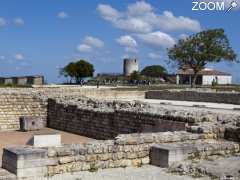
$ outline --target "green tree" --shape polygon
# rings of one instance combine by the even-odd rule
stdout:
[[[137,71],[133,71],[135,72],[131,73],[130,78],[130,80],[141,80],[141,76],[139,72]]]
[[[168,55],[170,60],[175,63],[181,68],[185,66],[192,68],[194,73],[192,83],[191,85],[194,86],[195,85],[198,73],[205,67],[207,63],[215,63],[219,62],[223,60],[230,61],[236,61],[237,56],[231,47],[228,39],[225,34],[223,29],[215,29],[211,30],[208,30],[200,32],[189,37],[185,39],[179,40],[178,43],[168,50]]]
[[[60,75],[63,75],[65,77],[70,77],[71,81],[73,78],[78,84],[82,78],[88,77],[92,77],[94,72],[94,66],[88,62],[84,60],[80,60],[76,62],[71,62],[63,68],[60,71]]]
[[[141,72],[142,75],[149,77],[164,77],[167,73],[167,71],[163,66],[159,65],[154,65],[150,66],[146,66]]]

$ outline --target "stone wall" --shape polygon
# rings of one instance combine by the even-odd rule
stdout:
[[[187,91],[169,91],[166,90],[162,91],[150,91],[146,92],[145,97],[148,99],[157,99],[170,100],[189,101],[206,102],[223,103],[232,104],[236,104],[240,105],[240,93],[220,92],[207,92]]]
[[[5,148],[3,154],[3,168],[17,175],[18,178],[35,177],[41,178],[41,176],[52,176],[56,174],[77,172],[78,171],[96,171],[100,169],[135,166],[136,167],[151,163],[149,155],[151,146],[157,143],[166,143],[187,141],[191,142],[199,139],[204,140],[205,136],[201,134],[193,134],[181,131],[178,132],[147,133],[141,134],[136,134],[120,135],[113,140],[97,141],[90,142],[89,144],[81,144],[63,145],[59,147],[46,147],[42,148],[30,147],[15,147]]]
[[[96,108],[97,104],[93,104],[94,108],[88,108],[78,107],[77,105],[69,104],[64,104],[64,102],[59,102],[54,99],[48,99],[48,111],[47,126],[52,128],[69,132],[78,134],[96,139],[111,139],[115,137],[119,134],[124,134],[142,132],[155,132],[172,131],[176,131],[185,130],[185,125],[188,119],[171,116],[156,114],[152,114],[148,112],[142,112],[136,109],[137,104],[134,104],[132,108],[134,111],[125,110],[119,109],[113,109],[109,107],[102,110]],[[119,104],[114,104],[119,107]],[[142,109],[147,109],[147,107]]]
[[[204,139],[204,136],[201,134],[192,134],[181,131],[179,132],[173,132],[151,133],[138,134],[120,135],[113,140],[99,141],[93,142],[89,144],[83,145],[78,144],[72,145],[65,145],[64,147],[54,148],[48,148],[48,158],[55,159],[57,163],[53,165],[48,165],[48,175],[52,175],[62,173],[80,171],[95,171],[98,169],[125,167],[133,166],[138,167],[150,163],[149,155],[151,146],[157,143],[165,143],[187,141],[195,140],[200,139]]]
[[[43,94],[52,94],[71,95],[76,95],[85,96],[90,98],[103,99],[124,99],[129,100],[144,99],[145,95],[145,92],[143,91],[121,91],[117,90],[114,88],[107,88],[105,87],[97,89],[96,87],[90,87],[86,86],[82,87],[78,85],[79,86],[69,85],[57,85],[53,86],[49,85],[50,86],[45,85],[47,86],[33,86],[35,87],[34,90]]]
[[[0,96],[0,131],[3,130],[14,130],[19,129],[19,117],[24,116],[36,116],[42,118],[46,125],[47,107],[46,102],[44,102],[37,98],[29,95],[30,94],[12,93],[2,93]]]

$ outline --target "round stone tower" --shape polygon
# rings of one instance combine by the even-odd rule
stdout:
[[[123,64],[123,72],[124,76],[128,76],[132,74],[134,71],[138,71],[139,69],[138,64],[138,60],[136,59],[125,58]]]

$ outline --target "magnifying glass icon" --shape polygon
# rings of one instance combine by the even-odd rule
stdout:
[[[238,5],[236,1],[232,1],[229,8],[228,8],[226,12],[228,12],[234,8],[236,8]]]

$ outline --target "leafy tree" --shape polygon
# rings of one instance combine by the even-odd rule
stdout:
[[[191,85],[194,86],[195,85],[198,73],[205,67],[207,63],[219,62],[223,60],[232,61],[236,61],[237,56],[231,47],[228,39],[225,34],[223,29],[215,29],[203,31],[188,37],[188,38],[178,41],[178,43],[168,50],[168,55],[170,60],[175,63],[181,68],[185,66],[192,68],[194,73],[192,83]]]
[[[142,75],[149,77],[164,77],[167,73],[167,71],[163,66],[159,65],[154,65],[150,66],[146,66],[141,72]]]
[[[73,78],[78,84],[82,78],[88,77],[92,77],[94,72],[94,66],[86,61],[84,60],[80,60],[76,62],[71,62],[63,68],[60,71],[60,75],[62,75],[66,77],[70,77],[71,81]]]
[[[141,76],[139,72],[138,71],[134,71],[130,76],[130,80],[141,80]]]

